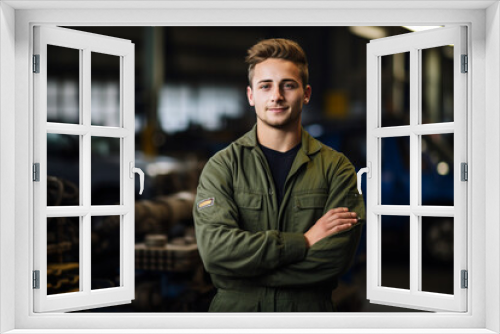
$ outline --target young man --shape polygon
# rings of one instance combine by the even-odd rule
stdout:
[[[317,312],[334,310],[330,292],[337,287],[337,279],[351,264],[361,233],[361,224],[364,219],[364,202],[357,190],[355,169],[345,156],[322,144],[310,136],[301,126],[302,107],[310,101],[311,88],[308,84],[308,67],[305,54],[297,42],[281,39],[271,39],[260,42],[248,50],[249,80],[247,95],[250,105],[255,107],[257,122],[252,130],[212,157],[205,166],[200,179],[193,211],[199,251],[206,269],[211,275],[217,292],[209,311],[228,312],[250,312],[254,311],[273,312]]]

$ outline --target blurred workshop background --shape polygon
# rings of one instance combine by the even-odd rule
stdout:
[[[131,40],[135,45],[135,85],[136,163],[146,174],[144,195],[135,195],[135,234],[136,298],[131,304],[91,310],[91,312],[205,312],[215,292],[198,254],[191,213],[199,175],[207,159],[249,130],[255,122],[255,113],[246,100],[247,68],[244,62],[247,49],[261,39],[278,37],[293,39],[303,47],[308,57],[313,99],[303,110],[303,125],[313,136],[347,156],[358,170],[366,165],[366,44],[373,39],[411,32],[406,27],[68,27],[74,29]],[[48,122],[78,123],[79,93],[79,51],[48,46]],[[453,121],[453,45],[422,51],[422,122]],[[53,218],[48,220],[48,294],[56,294],[78,290],[79,228],[78,218]],[[425,218],[422,223],[423,271],[422,285],[425,291],[453,294],[453,219]],[[48,171],[48,205],[79,205],[79,136],[49,134],[47,139]],[[453,205],[453,135],[433,135],[422,138],[422,205]],[[382,286],[409,289],[409,217],[384,216],[382,220]],[[116,126],[119,120],[120,62],[118,57],[93,53],[92,58],[92,117],[95,125]],[[92,290],[119,285],[119,217],[92,217]],[[409,54],[382,57],[382,126],[407,125],[409,105]],[[120,141],[112,138],[92,138],[92,205],[116,204],[120,197]],[[382,139],[382,204],[409,204],[409,137]],[[353,266],[340,280],[340,285],[332,296],[340,312],[390,312],[411,310],[371,304],[366,298],[366,233],[364,233]]]

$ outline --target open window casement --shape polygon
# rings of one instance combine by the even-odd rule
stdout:
[[[371,41],[367,48],[367,160],[368,164],[367,189],[367,298],[374,303],[424,310],[466,312],[467,308],[466,276],[467,272],[467,239],[466,235],[467,199],[466,165],[467,161],[466,115],[467,109],[467,62],[466,27],[455,26],[405,34]],[[452,241],[450,247],[452,251],[449,293],[439,293],[427,290],[423,283],[426,279],[425,275],[423,254],[429,240],[424,237],[423,221],[430,226],[440,221],[447,220]],[[428,140],[438,138],[447,137],[452,146],[449,166],[445,164],[443,174],[452,174],[451,188],[452,205],[432,205],[423,200],[428,183],[423,182],[423,168]],[[384,234],[389,230],[383,227],[384,222],[397,216],[404,217],[397,221],[406,221],[409,232],[409,267],[400,268],[400,277],[405,277],[404,270],[408,271],[409,281],[407,288],[395,287],[384,282],[383,254],[391,251],[397,253],[397,249],[383,251]],[[384,176],[384,159],[388,160],[383,152],[385,144],[395,140],[407,143],[408,170],[407,175],[409,187],[397,195],[398,199],[407,197],[408,203],[402,205],[383,198]],[[430,85],[429,75],[440,78],[446,76],[451,93],[446,97],[438,96],[441,102],[434,106],[438,114],[443,114],[442,108],[449,108],[448,117],[431,117],[425,113],[429,106],[424,101],[424,95],[440,92],[440,87]],[[453,68],[443,74],[443,67],[434,66],[423,57],[430,51],[440,48],[446,48],[447,57],[452,59]],[[387,121],[386,114],[390,111],[394,112],[394,99],[408,99],[397,121]],[[389,72],[394,78],[389,89],[393,92],[388,104],[382,97]],[[392,64],[399,61],[400,67],[393,66],[390,71],[381,71],[388,57],[394,57]],[[393,233],[401,230],[396,222],[389,226]],[[397,80],[408,88],[397,90]],[[397,70],[406,69],[406,78]],[[385,161],[385,166],[389,165],[391,161]]]
[[[137,170],[134,166],[134,46],[130,41],[56,27],[38,26],[34,28],[33,78],[34,88],[34,254],[33,287],[35,312],[61,312],[128,303],[134,298],[134,174]],[[92,264],[104,257],[111,263],[105,280]],[[98,182],[115,185],[112,192],[106,193],[97,188]],[[93,60],[98,58],[111,69],[96,68]],[[69,57],[73,57],[78,67],[71,68]]]

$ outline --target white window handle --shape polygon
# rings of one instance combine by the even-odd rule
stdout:
[[[371,162],[368,162],[368,167],[362,168],[357,172],[357,187],[359,194],[362,194],[361,185],[361,180],[362,174],[367,173],[367,177],[370,178],[371,178]]]
[[[139,174],[140,178],[140,189],[139,193],[141,196],[144,188],[144,172],[139,168],[134,167],[134,163],[132,160],[129,164],[130,176],[131,179],[134,179],[134,173],[135,173]]]

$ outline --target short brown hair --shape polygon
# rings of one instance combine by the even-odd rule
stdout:
[[[305,53],[298,43],[294,41],[286,39],[276,38],[278,39],[269,39],[263,40],[253,46],[247,50],[248,55],[245,59],[246,63],[249,64],[248,71],[248,77],[250,86],[252,86],[252,82],[255,66],[269,58],[275,58],[288,60],[294,63],[298,66],[304,89],[308,83],[309,76],[307,59]]]

